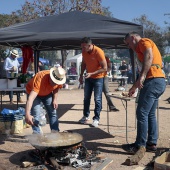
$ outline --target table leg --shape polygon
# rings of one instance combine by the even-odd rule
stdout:
[[[107,102],[107,127],[108,133],[110,133],[109,128],[110,124],[109,123],[109,106]]]
[[[1,92],[1,112],[2,110],[2,90]]]
[[[18,97],[18,93],[20,92],[16,92],[17,94],[17,110],[18,108],[18,99],[19,101]]]
[[[125,79],[125,91],[129,90],[128,89],[128,86],[127,79]]]
[[[126,103],[126,109],[125,107],[126,112],[126,141],[128,144],[128,118],[127,120],[128,115],[127,114],[128,114],[127,107],[127,100]]]
[[[125,124],[126,128],[125,126],[126,130],[125,129],[126,133],[126,142],[129,143],[128,140],[128,101],[132,101],[130,100],[126,100],[119,98],[117,99],[121,99],[121,101],[124,107],[126,114],[125,112],[126,116],[125,120],[126,118],[125,122],[126,120],[126,126]],[[108,133],[110,133],[109,124],[110,123],[109,120],[109,106],[107,102],[107,127]],[[135,116],[135,130],[136,128],[136,114]],[[124,102],[125,100],[125,104]],[[129,131],[131,131],[130,129]],[[136,110],[136,107],[135,108]]]
[[[127,101],[125,101],[126,105],[124,105],[123,100],[121,100],[126,112],[126,141],[128,144],[128,117],[127,119],[128,115],[128,110]]]

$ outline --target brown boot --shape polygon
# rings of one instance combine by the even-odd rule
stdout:
[[[20,103],[24,103],[22,99],[20,97],[18,102]]]

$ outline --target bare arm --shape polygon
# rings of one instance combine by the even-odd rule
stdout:
[[[107,63],[107,72],[110,72],[111,68],[111,62]]]
[[[38,94],[36,92],[32,91],[31,92],[29,95],[28,99],[26,103],[26,111],[25,109],[26,113],[25,117],[26,123],[27,123],[31,125],[33,125],[33,119],[32,121],[33,117],[33,116],[30,115],[31,110],[33,102]]]
[[[138,79],[129,91],[129,94],[130,96],[135,92],[136,88],[140,88],[139,89],[143,88],[143,83],[150,68],[152,64],[153,59],[153,55],[152,50],[151,48],[147,48],[143,54],[144,56],[144,60],[142,65],[142,69],[140,73],[140,75]]]
[[[100,73],[108,71],[107,70],[107,65],[106,60],[104,60],[100,62],[101,68],[101,69],[94,71],[96,72],[88,73],[86,77],[87,78],[91,77],[91,75],[92,75]]]
[[[86,63],[85,65],[84,61],[82,61],[81,66],[81,71],[79,80],[80,84],[83,84],[83,75],[86,68]]]
[[[58,89],[55,89],[53,92],[53,106],[56,110],[58,107],[57,99],[58,95]]]
[[[142,77],[146,77],[147,74],[152,64],[153,59],[153,55],[152,50],[153,49],[149,48],[145,50],[147,51],[144,52],[144,60],[142,68],[140,75],[140,79]]]

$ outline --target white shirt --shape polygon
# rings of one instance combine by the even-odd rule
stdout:
[[[11,71],[13,67],[16,67],[16,71],[14,72],[12,72],[18,74],[18,68],[20,65],[17,59],[18,58],[13,58],[10,56],[8,57],[7,57],[4,63],[4,70],[6,70],[6,76],[7,78],[11,78]]]

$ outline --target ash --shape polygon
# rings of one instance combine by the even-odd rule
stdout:
[[[50,158],[54,158],[58,164],[58,165],[63,166],[71,166],[75,168],[80,168],[83,170],[88,170],[96,163],[100,163],[104,161],[106,159],[101,159],[100,155],[99,157],[100,152],[98,151],[89,151],[85,146],[79,145],[77,146],[76,146],[68,148],[49,148],[43,151],[37,149],[31,153],[31,157],[34,157],[34,161],[36,159],[38,162],[44,165],[48,165],[52,162],[50,162]]]

